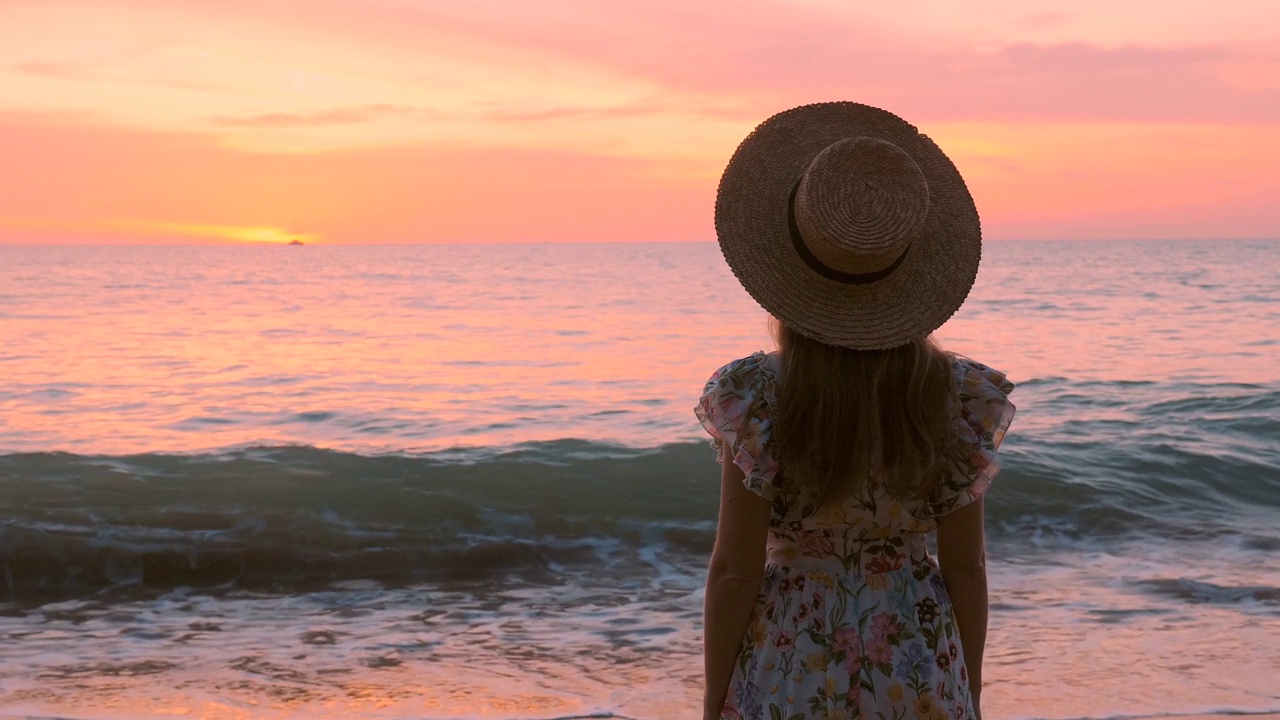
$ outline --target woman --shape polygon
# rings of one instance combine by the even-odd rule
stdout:
[[[733,361],[713,374],[696,409],[723,463],[719,524],[707,582],[705,610],[706,719],[901,718],[980,718],[981,665],[987,618],[982,497],[998,469],[996,450],[1014,413],[1004,375],[976,362],[944,353],[929,338],[964,302],[978,270],[981,234],[976,208],[958,172],[939,148],[905,121],[885,111],[852,103],[827,103],[791,109],[766,120],[739,146],[721,180],[716,207],[716,230],[726,260],[745,288],[777,321],[778,351]],[[925,536],[936,528],[938,559],[927,552]]]

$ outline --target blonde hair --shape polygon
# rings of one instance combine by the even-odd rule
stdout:
[[[823,505],[866,490],[874,482],[898,500],[926,498],[937,485],[957,439],[948,404],[952,381],[951,358],[929,337],[887,350],[857,350],[827,345],[804,336],[775,320],[774,329],[783,362],[773,440],[785,483],[792,488],[810,487]]]

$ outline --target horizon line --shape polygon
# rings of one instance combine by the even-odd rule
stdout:
[[[718,240],[564,240],[560,241],[534,240],[407,242],[307,242],[296,245],[282,242],[46,242],[37,243],[0,241],[0,248],[83,247],[347,247],[470,246],[529,245],[689,245],[716,244]],[[1280,236],[1237,237],[1170,237],[1166,238],[1142,237],[1080,238],[1065,237],[1057,238],[991,238],[982,240],[989,243],[1036,243],[1159,242],[1280,242]]]

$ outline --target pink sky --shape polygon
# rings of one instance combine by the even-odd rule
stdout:
[[[910,119],[948,151],[969,181],[991,239],[1279,237],[1280,223],[1280,3],[1264,0],[1222,2],[989,0],[852,3],[845,0],[252,0],[4,0],[0,19],[0,243],[287,241],[294,232],[316,242],[431,242],[711,240],[713,191],[725,162],[742,136],[770,113],[807,102],[844,98],[879,105]]]

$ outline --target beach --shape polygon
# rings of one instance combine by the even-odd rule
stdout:
[[[706,377],[729,360],[771,347],[766,318],[737,284],[712,243],[303,247],[0,247],[0,718],[334,718],[546,720],[561,718],[687,719],[699,716],[702,586],[714,531],[718,466],[692,411]],[[966,305],[938,334],[943,345],[1008,373],[1018,409],[987,504],[992,620],[985,667],[984,718],[1031,720],[1280,717],[1280,406],[1278,242],[987,242],[978,281]]]

